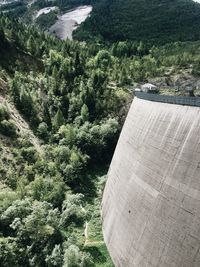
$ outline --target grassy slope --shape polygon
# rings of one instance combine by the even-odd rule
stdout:
[[[76,228],[73,232],[76,236],[79,241],[79,244],[83,246],[85,251],[89,252],[92,256],[96,267],[114,267],[106,246],[103,239],[101,219],[101,212],[100,210],[103,192],[106,180],[106,174],[108,170],[108,166],[103,166],[100,168],[95,168],[88,176],[84,185],[80,188],[76,190],[76,193],[83,193],[85,197],[85,205],[84,209],[88,212],[88,217],[87,222],[85,222],[84,228]]]
[[[94,258],[95,264],[95,266],[100,267],[112,267],[114,266],[111,259],[109,255],[105,244],[103,240],[102,229],[100,213],[100,208],[103,191],[106,179],[105,173],[107,173],[107,169],[102,170],[100,173],[95,175],[94,180],[94,187],[93,196],[88,196],[88,200],[87,198],[88,203],[86,206],[86,208],[89,212],[91,215],[90,219],[88,221],[87,238],[85,238],[85,249],[91,253]]]

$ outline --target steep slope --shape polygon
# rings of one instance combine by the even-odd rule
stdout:
[[[95,50],[85,45],[69,41],[61,41],[42,32],[35,28],[5,17],[0,16],[0,55],[0,186],[0,261],[2,267],[13,266],[36,266],[40,267],[55,266],[59,267],[71,265],[78,266],[112,266],[106,247],[102,239],[99,206],[102,183],[100,178],[105,172],[117,140],[121,123],[119,113],[120,107],[125,106],[129,93],[116,86],[111,87],[112,76],[110,75],[114,59],[108,51]]]
[[[195,40],[200,38],[200,33],[199,29],[200,23],[200,5],[192,0],[129,0],[125,1],[121,0],[103,0],[95,6],[91,15],[81,27],[77,31],[74,36],[77,38],[89,38],[94,35],[107,40],[116,41],[129,39],[130,40],[152,40],[162,42],[177,40]]]
[[[9,89],[8,90],[8,85],[4,80],[0,78],[0,105],[6,107],[8,113],[11,120],[12,120],[16,127],[16,131],[19,136],[27,136],[30,142],[35,148],[37,152],[42,153],[41,142],[35,135],[32,130],[31,130],[29,125],[19,112],[11,101],[7,98]]]

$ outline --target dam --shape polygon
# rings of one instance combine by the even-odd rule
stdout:
[[[134,98],[123,128],[109,169],[107,182],[104,191],[102,203],[102,215],[104,239],[114,264],[117,267],[200,267],[200,262],[200,107],[196,100],[187,98],[185,105],[172,100],[168,101],[158,101],[153,97],[149,99],[140,95]]]

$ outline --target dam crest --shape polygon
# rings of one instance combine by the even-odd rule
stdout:
[[[104,238],[113,261],[116,267],[200,267],[200,261],[200,105],[199,98],[178,98],[168,97],[156,99],[156,95],[150,95],[138,92],[133,101],[119,139],[108,174],[108,178],[104,192],[102,204],[102,214]]]

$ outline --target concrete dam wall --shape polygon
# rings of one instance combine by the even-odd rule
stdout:
[[[135,97],[129,112],[115,151],[108,175],[108,178],[104,192],[102,204],[102,214],[104,238],[113,261],[116,267],[200,267],[200,107],[153,102]]]

